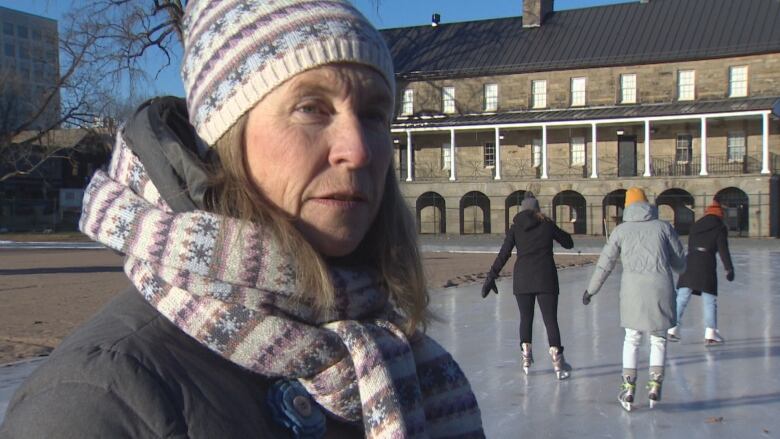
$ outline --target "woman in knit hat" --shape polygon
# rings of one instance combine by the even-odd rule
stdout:
[[[547,217],[541,213],[538,202],[532,193],[527,192],[521,204],[519,213],[515,215],[502,246],[489,272],[482,288],[482,298],[486,297],[491,290],[498,294],[495,281],[515,248],[517,255],[513,273],[513,290],[520,313],[520,343],[523,369],[526,374],[533,363],[532,346],[532,332],[535,302],[538,302],[547,332],[551,360],[558,379],[568,379],[570,367],[564,359],[557,315],[559,288],[557,270],[553,256],[553,240],[568,250],[574,246],[571,236],[560,228]]]
[[[704,215],[691,226],[688,242],[687,269],[678,279],[677,298],[677,325],[668,330],[668,339],[677,342],[680,338],[680,327],[683,314],[692,294],[700,295],[702,299],[702,312],[705,326],[704,343],[708,346],[723,343],[723,339],[720,335],[717,324],[717,301],[718,289],[715,253],[719,255],[726,272],[726,278],[729,282],[734,280],[734,269],[731,259],[728,243],[728,230],[723,220],[723,211],[718,200],[714,200],[705,210]]]
[[[1,437],[259,438],[378,437],[484,437],[478,404],[466,378],[450,354],[423,333],[428,299],[413,224],[392,171],[390,125],[394,112],[395,85],[392,58],[381,36],[347,0],[190,0],[185,13],[182,75],[187,99],[163,98],[146,102],[120,130],[109,169],[96,174],[85,193],[81,231],[125,255],[125,269],[132,286],[64,342],[15,394],[0,432]]]
[[[638,352],[643,335],[648,334],[650,341],[648,396],[651,407],[660,400],[665,365],[666,331],[676,324],[676,308],[673,272],[682,272],[685,268],[685,251],[673,227],[668,223],[657,218],[657,208],[648,202],[643,190],[634,186],[627,190],[622,223],[614,229],[601,253],[587,290],[583,293],[583,304],[588,305],[593,295],[597,294],[619,260],[623,266],[620,289],[620,324],[625,330],[621,391],[619,395],[619,402],[628,411],[632,410],[636,385]]]

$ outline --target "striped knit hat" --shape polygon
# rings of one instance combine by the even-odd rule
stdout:
[[[366,65],[375,68],[388,83],[393,97],[395,87],[392,58],[382,37],[363,15],[346,0],[192,0],[187,3],[184,19],[184,54],[181,73],[185,88],[190,121],[201,138],[209,145],[213,145],[242,116],[279,85],[301,72],[331,63],[348,62]]]

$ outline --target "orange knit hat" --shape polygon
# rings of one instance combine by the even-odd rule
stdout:
[[[710,205],[706,207],[704,214],[707,215],[714,215],[720,218],[723,218],[724,214],[721,206],[718,202],[718,201],[713,200],[711,204]]]
[[[641,201],[646,202],[648,201],[644,192],[641,188],[635,187],[630,187],[626,192],[625,203],[624,207],[628,207],[631,204]]]

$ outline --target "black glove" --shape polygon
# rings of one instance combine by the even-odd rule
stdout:
[[[729,282],[733,281],[735,277],[734,271],[733,270],[730,270],[726,271],[726,277]]]
[[[498,291],[495,283],[495,279],[492,275],[488,275],[482,287],[481,293],[483,298],[487,297],[492,289],[498,295]]]
[[[590,303],[592,295],[588,293],[588,292],[586,289],[582,297],[582,301],[583,305],[587,305]]]

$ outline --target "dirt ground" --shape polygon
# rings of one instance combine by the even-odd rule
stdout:
[[[102,307],[111,297],[130,285],[121,268],[122,257],[109,250],[0,250],[0,364],[47,354],[72,330]],[[425,253],[424,262],[429,286],[433,289],[481,281],[496,255],[487,254]],[[587,264],[595,260],[594,256],[558,255],[555,260],[559,267]],[[511,276],[514,257],[505,266],[502,276]]]

